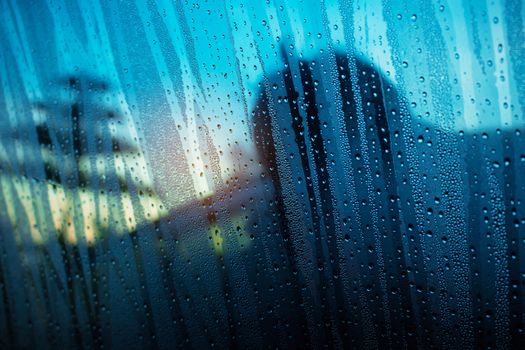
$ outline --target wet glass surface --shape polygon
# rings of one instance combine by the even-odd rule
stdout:
[[[285,1],[5,1],[0,2],[0,347],[8,349],[102,348],[203,349],[411,348],[428,349],[518,348],[524,343],[525,205],[524,72],[524,6],[520,0],[474,1],[289,0]]]

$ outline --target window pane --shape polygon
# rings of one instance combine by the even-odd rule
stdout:
[[[524,8],[520,0],[395,2],[374,0],[197,1],[5,1],[0,3],[0,266],[0,344],[2,348],[381,348],[518,348],[524,340],[525,188],[521,179],[525,171],[524,106]]]

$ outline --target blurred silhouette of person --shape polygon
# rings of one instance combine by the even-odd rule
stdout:
[[[301,307],[293,311],[303,314],[305,322],[294,324],[305,336],[303,341],[316,347],[327,343],[329,347],[368,346],[377,348],[424,348],[473,344],[477,347],[494,346],[507,338],[514,346],[520,343],[523,324],[520,313],[522,301],[517,290],[506,293],[503,278],[516,287],[520,284],[519,233],[521,229],[519,193],[524,191],[516,177],[523,169],[523,133],[519,130],[444,130],[412,115],[405,101],[391,81],[372,64],[360,58],[341,53],[324,53],[311,59],[297,58],[283,51],[283,68],[269,74],[261,81],[258,99],[252,114],[254,139],[261,163],[274,186],[274,216],[278,218],[278,230],[285,245],[289,268],[301,290]],[[501,312],[497,318],[485,317],[484,311],[508,308],[510,313]],[[498,322],[509,324],[496,333]]]
[[[291,59],[283,52],[284,67],[261,82],[260,94],[252,115],[254,138],[260,159],[275,188],[275,213],[279,218],[279,229],[286,245],[290,269],[299,272],[296,283],[306,286],[302,294],[303,310],[309,310],[304,341],[313,345],[327,344],[332,347],[370,344],[375,347],[385,348],[414,346],[416,325],[410,295],[407,252],[417,246],[417,238],[411,242],[401,242],[404,229],[401,217],[399,183],[394,156],[397,147],[402,147],[394,137],[398,130],[401,107],[399,97],[392,83],[374,66],[360,59],[337,53],[334,61],[322,56],[311,59]]]

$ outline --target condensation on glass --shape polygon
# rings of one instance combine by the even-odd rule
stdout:
[[[308,348],[425,349],[517,348],[524,343],[525,203],[525,155],[524,6],[520,0],[410,1],[349,0],[217,1],[5,1],[0,4],[0,348],[139,348],[304,349]]]

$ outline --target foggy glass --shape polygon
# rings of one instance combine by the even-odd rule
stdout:
[[[0,348],[13,349],[111,348],[120,349],[277,349],[520,348],[524,342],[525,211],[524,66],[524,6],[520,0],[408,1],[351,0],[219,1],[81,1],[4,1],[0,3]]]

